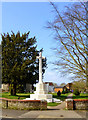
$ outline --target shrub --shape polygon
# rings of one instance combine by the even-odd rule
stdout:
[[[67,93],[63,90],[62,93],[63,94]]]
[[[68,93],[69,91],[66,87],[62,92],[62,94]]]
[[[80,95],[80,93],[78,89],[75,89],[73,92],[73,94],[77,95],[75,96]]]
[[[61,92],[59,90],[57,93],[57,96],[60,96],[61,94]]]
[[[34,87],[34,91],[36,91],[36,87]]]
[[[65,92],[66,93],[70,92],[69,91],[66,87]]]

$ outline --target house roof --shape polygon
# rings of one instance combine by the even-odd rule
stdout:
[[[45,84],[49,84],[49,86],[54,86],[52,82],[45,82]]]

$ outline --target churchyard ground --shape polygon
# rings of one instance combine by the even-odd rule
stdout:
[[[11,96],[9,92],[2,92],[2,96],[0,93],[0,97],[4,98],[13,99],[23,99],[30,98],[30,94],[34,94],[32,93],[17,93],[17,95],[15,96]],[[52,93],[54,99],[55,98],[62,100],[60,101],[65,101],[65,100],[69,94],[72,94],[70,93],[62,94],[59,96],[57,96],[57,93]],[[71,98],[76,99],[88,99],[88,94],[86,93],[81,93],[81,94],[77,96],[73,94],[73,97]],[[53,102],[55,103],[47,103],[47,106],[53,106],[51,107],[55,106],[57,106],[62,103],[57,103]]]
[[[31,97],[30,96],[30,94],[34,94],[32,93],[17,93],[17,95],[15,96],[11,96],[9,92],[2,92],[2,95],[0,92],[0,97],[4,98],[13,99],[23,99]],[[59,100],[64,101],[67,97],[69,94],[71,94],[71,93],[61,94],[61,96],[57,96],[57,93],[52,93],[53,97],[54,98],[61,99]],[[73,99],[88,99],[88,93],[79,93],[81,94],[77,96],[73,94]],[[50,92],[50,94],[51,94],[51,93]]]
[[[79,93],[81,94],[77,96],[73,94],[73,99],[88,99],[88,93]]]
[[[30,98],[30,94],[34,94],[32,93],[17,93],[17,95],[15,96],[10,95],[10,93],[8,92],[2,92],[2,96],[0,93],[0,97],[4,98],[13,99],[23,99]],[[65,94],[61,94],[61,96],[57,96],[57,93],[52,93],[53,97],[54,98],[61,99],[59,100],[64,101],[67,97],[69,94],[70,93]],[[47,106],[56,106],[60,104],[61,103],[47,103]],[[50,94],[51,94],[51,93],[50,92]]]
[[[13,99],[22,99],[29,98],[31,93],[17,93],[17,95],[15,96],[10,95],[10,93],[8,92],[2,92],[2,95],[0,92],[0,97],[4,98]]]
[[[62,103],[51,102],[46,104],[48,105],[46,106],[56,106]]]
[[[64,101],[67,97],[69,94],[72,94],[70,93],[62,94],[59,96],[57,96],[57,93],[52,93],[53,97],[54,98],[61,99],[59,100]]]
[[[34,93],[16,93],[18,94],[15,96],[10,95],[10,93],[8,92],[2,92],[2,95],[0,92],[0,97],[4,98],[13,99],[19,99],[17,98],[22,99],[29,98],[31,96],[29,95]],[[57,96],[57,93],[49,93],[53,95],[53,98],[56,98],[61,100],[64,101],[70,93],[62,94],[60,95],[62,96]]]

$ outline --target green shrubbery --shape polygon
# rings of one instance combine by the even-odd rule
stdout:
[[[57,96],[60,96],[61,94],[61,92],[59,90],[57,93]]]
[[[63,94],[65,94],[67,92],[63,90],[62,93]]]
[[[73,92],[73,94],[77,95],[75,96],[80,95],[80,93],[78,89],[75,89]]]
[[[67,88],[63,90],[62,93],[63,94],[69,93],[70,92]]]

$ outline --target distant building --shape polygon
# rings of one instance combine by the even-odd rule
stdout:
[[[26,83],[24,86],[25,93],[26,92],[34,93],[32,92],[34,92],[32,84]]]
[[[44,83],[49,85],[49,89],[48,87],[49,91],[50,92],[54,92],[54,84],[51,82],[46,82]]]
[[[61,92],[66,89],[66,86],[57,86],[59,87],[55,87],[54,90],[56,92],[60,91]]]
[[[65,85],[68,90],[71,91],[72,91],[72,83],[69,83]]]
[[[9,84],[1,84],[1,89],[3,93],[3,91],[8,92],[9,90]]]
[[[27,92],[32,92],[30,93],[35,92],[31,89],[33,89],[31,84],[27,83],[24,85],[24,91]],[[1,88],[2,92],[9,92],[9,84],[1,84]]]
[[[68,91],[72,91],[72,83],[69,83],[64,86],[59,86],[54,88],[54,91],[56,92],[60,91],[61,93],[62,91],[67,89]]]

